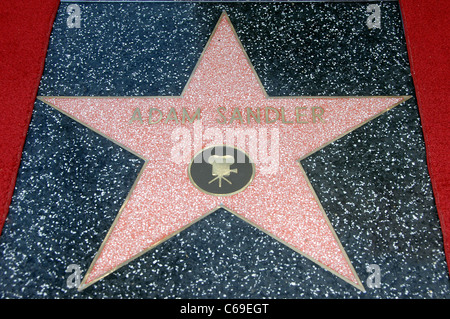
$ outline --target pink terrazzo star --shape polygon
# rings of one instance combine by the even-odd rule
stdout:
[[[311,186],[305,173],[298,161],[407,99],[406,97],[269,97],[262,86],[225,12],[221,17],[182,95],[178,97],[40,97],[41,100],[147,160],[133,188],[110,229],[80,287],[84,289],[222,206],[359,289],[364,289]],[[204,193],[192,185],[187,172],[192,156],[209,145],[216,144],[232,145],[246,151],[255,162],[255,175],[250,185],[244,190],[231,196],[215,196]],[[159,109],[163,116],[157,124],[149,124],[149,112],[151,108]],[[201,117],[192,122],[182,120],[183,109],[192,117],[200,107]],[[247,122],[248,108],[256,113],[261,110],[260,124],[253,119]],[[264,110],[269,108],[272,116],[278,114],[279,120],[266,124]],[[270,161],[265,161],[265,153],[271,153]],[[246,143],[242,136],[248,136],[250,140]],[[152,118],[159,118],[155,112]]]

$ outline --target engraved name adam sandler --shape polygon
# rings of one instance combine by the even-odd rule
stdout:
[[[224,107],[220,107],[216,108],[217,115],[216,120],[218,124],[232,124],[236,121],[242,124],[258,123],[259,124],[263,123],[270,124],[279,121],[284,124],[292,124],[325,123],[324,119],[325,109],[319,106],[311,107],[297,107],[288,114],[283,107],[279,108],[267,107],[254,109],[247,107],[242,111],[237,107],[230,110]],[[129,120],[130,124],[137,123],[147,123],[150,125],[161,123],[167,124],[172,123],[179,124],[192,123],[197,120],[201,120],[201,110],[199,107],[192,115],[184,108],[179,112],[174,108],[170,108],[166,113],[157,108],[150,108],[148,112],[143,113],[140,108],[135,108]]]

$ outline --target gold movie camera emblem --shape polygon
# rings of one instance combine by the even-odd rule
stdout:
[[[233,183],[225,177],[228,176],[232,173],[238,173],[238,169],[231,169],[230,166],[235,163],[234,157],[229,155],[223,156],[214,155],[209,157],[208,161],[212,166],[212,175],[216,177],[209,181],[209,184],[217,180],[219,183],[219,187],[222,187],[222,180],[224,180],[231,185]]]
[[[201,191],[207,194],[217,196],[230,196],[238,193],[244,190],[252,182],[255,172],[254,164],[246,153],[236,147],[227,145],[222,145],[218,146],[212,146],[205,148],[196,154],[192,159],[188,169],[188,174],[192,184]]]

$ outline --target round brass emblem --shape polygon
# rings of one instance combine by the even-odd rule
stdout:
[[[197,153],[192,159],[188,169],[188,175],[193,185],[201,191],[208,194],[216,196],[228,196],[236,194],[244,190],[252,182],[255,172],[254,164],[246,153],[234,146],[220,145],[218,146],[210,146]]]

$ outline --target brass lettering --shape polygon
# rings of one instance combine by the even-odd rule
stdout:
[[[269,124],[269,123],[273,123],[277,121],[278,120],[280,115],[279,114],[278,110],[274,108],[270,107],[265,107],[265,122]],[[269,114],[269,110],[275,112],[277,118],[270,120]]]
[[[247,124],[251,123],[250,122],[250,118],[252,117],[259,125],[260,123],[260,108],[258,108],[256,113],[253,112],[251,108],[247,107],[246,109],[247,117]]]
[[[183,107],[182,120],[182,124],[185,124],[186,117],[190,123],[193,123],[196,118],[199,120],[201,119],[200,113],[202,109],[198,108],[197,109],[192,117],[190,117],[186,109],[184,108]]]
[[[139,108],[136,108],[133,113],[131,119],[129,121],[130,124],[137,120],[142,124],[143,124],[143,122],[140,110]]]
[[[309,123],[307,122],[309,121],[305,120],[299,118],[304,117],[306,116],[306,114],[302,114],[298,111],[302,111],[306,110],[306,107],[296,107],[295,111],[296,119],[296,123],[303,124]]]
[[[323,123],[325,122],[322,118],[323,113],[324,115],[324,109],[321,107],[312,107],[312,115],[313,123],[315,123],[318,121],[315,119],[319,119],[319,121]],[[319,113],[316,112],[316,110],[319,110]]]
[[[224,111],[227,109],[224,107],[220,107],[216,109],[216,110],[220,116],[221,116],[223,120],[221,121],[218,119],[215,120],[220,124],[226,124],[226,118],[224,114],[220,112],[221,110]]]
[[[150,108],[149,113],[149,124],[156,124],[160,122],[162,118],[163,114],[162,113],[159,109],[155,108]],[[152,120],[153,112],[155,111],[159,113],[159,118],[155,121]]]
[[[166,125],[169,121],[175,121],[176,124],[178,124],[178,120],[177,115],[175,108],[171,107],[168,115],[166,119],[165,120]]]
[[[239,120],[241,125],[242,123],[243,125],[243,121],[241,113],[238,107],[236,107],[233,112],[232,116],[230,120],[230,124],[234,122],[232,121]]]
[[[283,106],[281,109],[281,111],[282,123],[287,124],[293,124],[293,122],[291,121],[286,121],[285,116],[285,110]]]
[[[258,107],[256,110],[246,106],[244,117],[242,111],[239,107],[234,107],[230,118],[227,117],[225,106],[216,108],[218,115],[215,121],[219,124],[231,124],[235,121],[239,121],[241,125],[245,124],[252,125],[252,123],[261,124],[261,117],[265,116],[264,123],[269,124],[275,123],[279,121],[284,124],[289,124],[326,123],[324,116],[325,112],[324,108],[320,106],[308,107],[296,107],[294,112],[290,110],[286,111],[285,107],[275,108],[268,106],[263,109]],[[148,124],[156,124],[162,122],[166,124],[172,121],[176,124],[180,124],[193,123],[197,120],[201,120],[201,108],[197,108],[191,115],[186,108],[182,108],[180,118],[178,118],[177,110],[172,106],[166,116],[159,108],[150,108]],[[137,106],[134,110],[128,122],[132,124],[136,122],[144,123],[140,109]],[[290,115],[293,119],[288,119]]]

